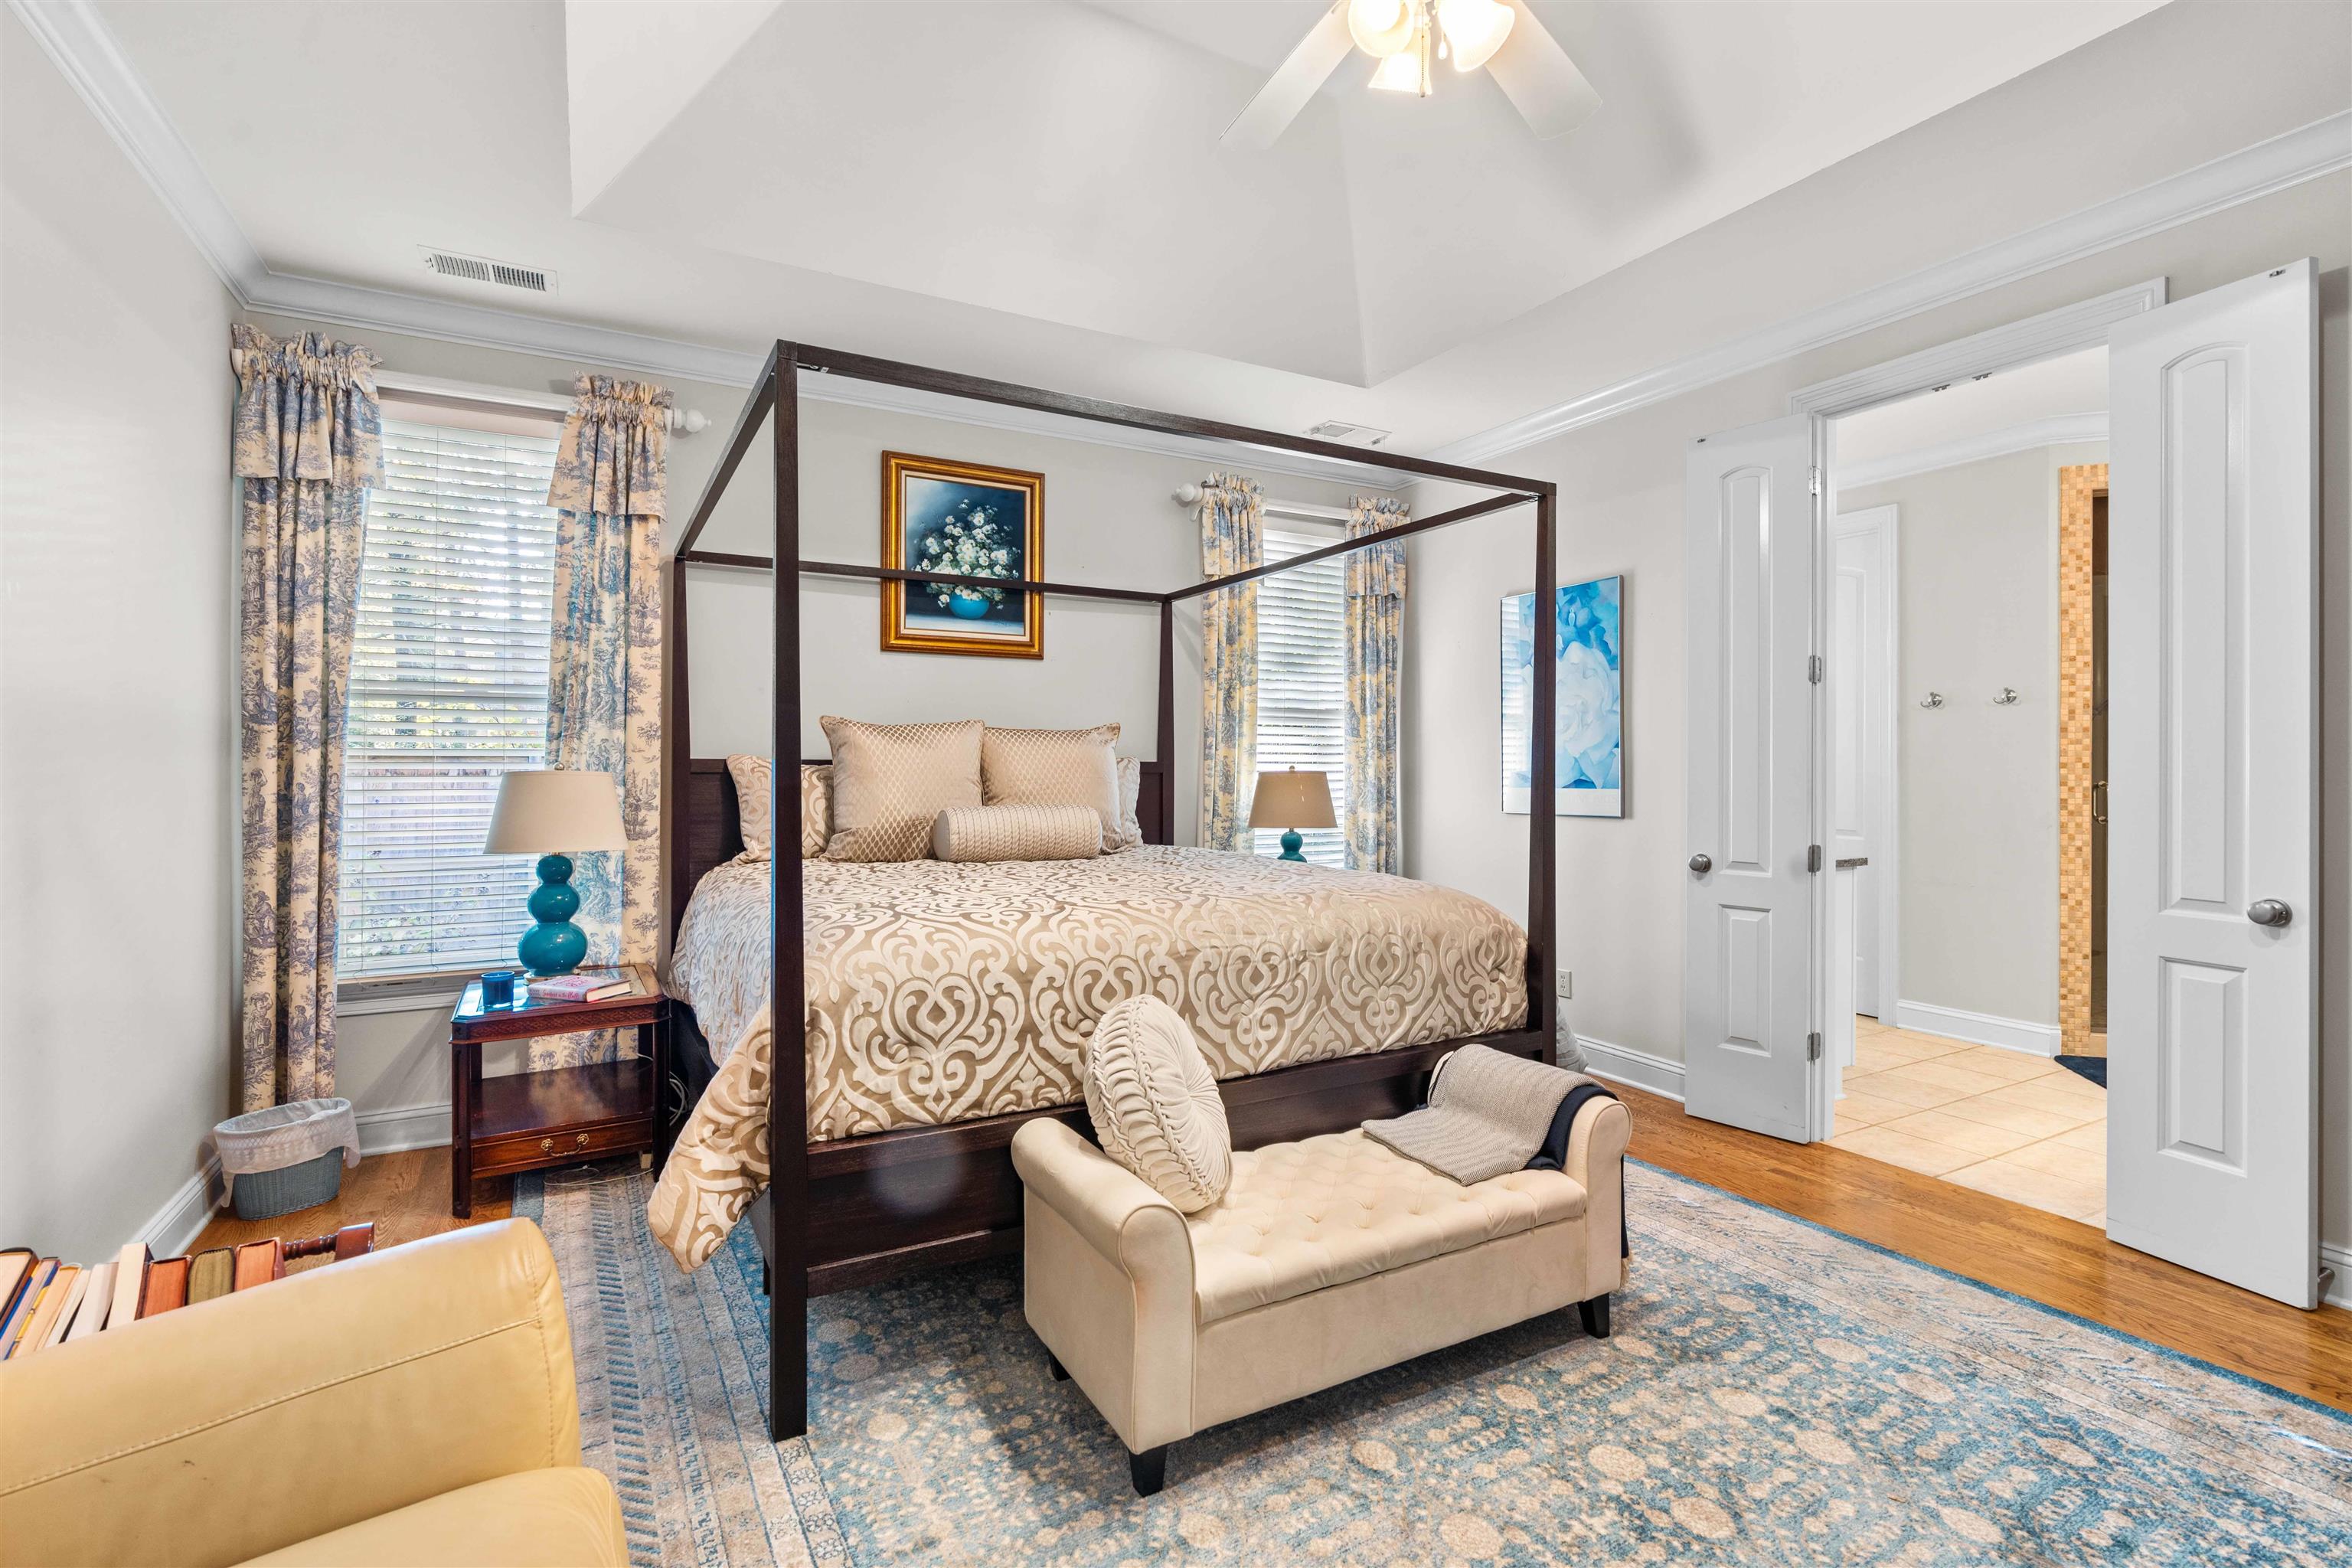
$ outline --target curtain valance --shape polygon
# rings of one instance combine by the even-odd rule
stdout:
[[[574,379],[574,406],[566,418],[548,500],[550,506],[567,511],[604,516],[660,517],[666,514],[666,454],[672,393],[657,385],[583,374]]]
[[[358,490],[382,482],[381,421],[373,376],[381,359],[364,348],[311,333],[281,341],[244,323],[232,325],[232,365],[240,385],[233,422],[233,473],[239,479],[314,479]]]

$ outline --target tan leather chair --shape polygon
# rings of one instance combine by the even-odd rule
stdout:
[[[512,1219],[383,1250],[63,1345],[0,1366],[0,1563],[16,1568],[71,1568],[75,1564],[465,1564],[503,1568],[628,1563],[618,1500],[604,1476],[582,1467],[574,1373],[563,1300],[548,1244],[530,1222]]]
[[[1623,1283],[1622,1159],[1631,1135],[1631,1115],[1618,1100],[1594,1098],[1576,1112],[1562,1171],[1517,1171],[1465,1187],[1352,1131],[1234,1153],[1231,1184],[1220,1202],[1190,1215],[1063,1122],[1041,1117],[1022,1125],[1011,1151],[1024,1186],[1024,1315],[1050,1353],[1055,1376],[1074,1378],[1129,1450],[1135,1489],[1149,1496],[1163,1485],[1168,1446],[1196,1432],[1570,1304],[1579,1304],[1587,1332],[1608,1336],[1610,1295]]]

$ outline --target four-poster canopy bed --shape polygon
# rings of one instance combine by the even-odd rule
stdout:
[[[770,1189],[751,1212],[772,1285],[771,1436],[780,1440],[806,1431],[808,1299],[943,1264],[1019,1249],[1023,1192],[1008,1154],[1013,1131],[1031,1118],[1049,1115],[1087,1131],[1083,1102],[812,1141],[803,852],[790,758],[803,732],[800,592],[803,576],[1004,587],[1008,581],[800,559],[798,376],[821,374],[1221,444],[1298,453],[1370,468],[1365,452],[1327,442],[1089,399],[781,341],[771,353],[681,539],[669,586],[666,903],[674,941],[698,884],[742,849],[736,786],[723,760],[694,757],[688,711],[687,568],[699,567],[773,572],[773,701],[766,982],[772,1036],[765,1114]],[[1554,1047],[1551,956],[1556,873],[1552,816],[1530,814],[1524,976],[1511,976],[1513,1024],[1465,1035],[1226,1078],[1220,1085],[1236,1149],[1336,1131],[1411,1108],[1431,1063],[1466,1038],[1549,1061]],[[1156,606],[1159,616],[1156,755],[1143,763],[1135,815],[1149,845],[1175,843],[1174,615],[1177,605],[1211,592],[1532,501],[1535,512],[1534,586],[1540,605],[1555,598],[1555,487],[1549,483],[1382,452],[1376,466],[1497,492],[1477,501],[1268,564],[1163,592],[1020,579],[1024,592]],[[766,557],[698,550],[696,542],[772,414],[773,555]],[[726,1041],[704,1042],[689,1009],[681,1007],[676,1103],[664,1106],[665,1134],[695,1104]],[[1556,622],[1537,616],[1530,733],[1549,737],[1554,727]],[[1553,792],[1553,747],[1531,747],[1531,798],[1549,801]]]

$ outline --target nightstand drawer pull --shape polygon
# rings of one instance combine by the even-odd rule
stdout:
[[[590,1141],[590,1134],[584,1131],[575,1134],[575,1148],[583,1150],[588,1147]]]
[[[554,1148],[554,1141],[551,1136],[541,1139],[540,1146],[542,1153],[551,1153]]]

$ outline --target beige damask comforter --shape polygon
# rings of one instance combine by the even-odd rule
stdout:
[[[1218,1079],[1508,1027],[1525,1016],[1525,931],[1473,896],[1402,878],[1307,867],[1243,854],[1149,846],[1090,860],[981,864],[809,862],[804,868],[809,1136],[813,1142],[1078,1102],[1083,1047],[1105,1009],[1125,996],[1156,994],[1188,1018]],[[734,864],[713,869],[697,889],[679,934],[671,981],[724,1059],[675,1149],[648,1208],[656,1232],[688,1268],[713,1251],[766,1181],[768,864]]]

